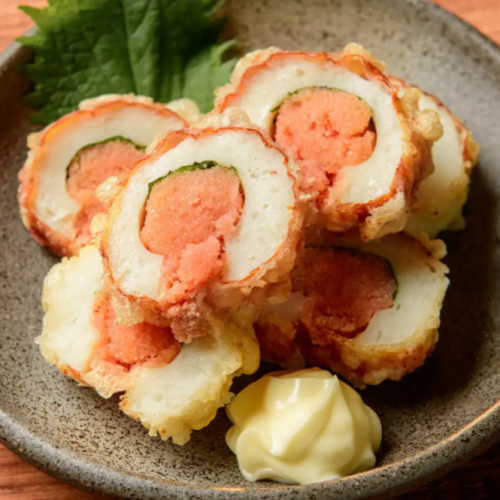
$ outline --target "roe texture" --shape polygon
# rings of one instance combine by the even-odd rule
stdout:
[[[132,325],[125,325],[116,323],[116,316],[109,297],[106,295],[97,299],[94,308],[94,324],[100,334],[101,339],[93,361],[94,367],[97,363],[101,370],[113,376],[128,372],[134,365],[139,365],[151,367],[156,367],[168,364],[174,360],[180,351],[180,345],[174,338],[170,328],[157,326],[144,322]]]
[[[123,141],[115,140],[85,148],[77,154],[71,163],[68,170],[67,189],[68,194],[82,206],[75,223],[76,240],[83,245],[91,240],[90,223],[96,214],[103,210],[103,206],[96,196],[95,191],[100,184],[112,176],[119,176],[130,171],[137,161],[143,158],[145,152],[137,150],[133,144]]]
[[[328,344],[329,331],[351,338],[363,331],[376,313],[393,305],[393,297],[397,289],[396,281],[391,267],[386,260],[376,255],[339,249],[321,248],[308,248],[300,264],[292,273],[292,286],[294,291],[302,293],[306,298],[308,306],[302,320],[308,328],[311,339],[316,346]]]
[[[144,222],[141,232],[142,242],[151,252],[165,256],[162,270],[161,291],[162,301],[173,304],[191,298],[201,286],[220,275],[223,267],[223,242],[233,234],[241,213],[244,201],[238,176],[230,169],[216,166],[211,168],[173,173],[153,186],[147,202]]]
[[[370,129],[372,113],[369,106],[355,95],[332,89],[312,88],[303,90],[287,99],[279,109],[275,127],[275,139],[279,145],[291,153],[301,168],[303,177],[303,188],[308,192],[320,192],[328,188],[341,168],[362,163],[370,157],[375,147],[376,133]]]

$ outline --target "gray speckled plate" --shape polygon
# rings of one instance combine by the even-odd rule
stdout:
[[[300,487],[268,483],[248,484],[240,475],[234,458],[223,441],[228,424],[222,412],[208,430],[195,433],[191,442],[180,448],[148,437],[140,425],[119,413],[115,400],[104,401],[89,389],[80,388],[43,361],[33,341],[40,331],[42,314],[39,298],[44,274],[56,260],[31,240],[18,218],[16,198],[17,172],[24,161],[26,136],[31,131],[27,112],[17,101],[25,86],[16,73],[16,66],[30,55],[14,45],[0,59],[0,438],[12,450],[54,476],[89,490],[143,500],[172,498],[209,499],[327,499],[387,498],[416,486],[447,471],[483,450],[500,436],[500,260],[498,231],[500,188],[500,49],[466,24],[424,0],[234,0],[230,5],[231,23],[245,50],[274,45],[289,48],[337,50],[350,41],[359,41],[388,62],[390,70],[436,94],[461,117],[473,131],[482,148],[479,167],[474,174],[471,195],[467,210],[468,231],[448,236],[451,285],[444,308],[440,342],[434,355],[422,368],[399,383],[388,383],[365,391],[364,398],[379,413],[386,431],[377,469],[333,482]]]

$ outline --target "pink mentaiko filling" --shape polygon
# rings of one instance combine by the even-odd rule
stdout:
[[[155,367],[166,365],[173,361],[180,352],[181,346],[174,338],[170,328],[157,326],[144,322],[129,326],[116,323],[116,316],[109,296],[105,295],[97,298],[94,308],[93,322],[100,335],[100,341],[93,360],[94,369],[97,365],[108,376],[118,378],[129,372],[131,368],[137,365]]]
[[[224,240],[231,236],[240,217],[243,205],[243,200],[238,176],[231,169],[216,167],[174,173],[157,183],[152,189],[146,205],[146,212],[141,235],[142,242],[151,252],[165,256],[162,272],[162,299],[167,303],[174,304],[191,297],[193,292],[221,273],[223,265],[222,257]]]
[[[276,324],[263,315],[254,326],[264,360],[282,364],[291,362],[298,348],[304,345],[329,346],[333,336],[339,335],[346,338],[353,338],[365,330],[375,314],[379,311],[393,306],[397,284],[390,264],[379,256],[367,253],[334,248],[307,248],[296,268],[292,272],[292,290],[299,301],[290,311],[292,315],[288,318],[278,316]]]
[[[104,208],[95,195],[96,188],[107,179],[112,176],[119,176],[130,171],[137,161],[143,158],[144,152],[139,150],[130,142],[119,140],[115,140],[85,148],[76,155],[69,167],[66,185],[68,194],[82,206],[75,223],[76,238],[82,245],[90,241],[90,224],[94,216]]]
[[[329,331],[351,338],[364,331],[376,312],[393,306],[393,296],[397,289],[397,284],[391,267],[387,261],[379,256],[363,252],[352,252],[347,250],[327,248],[308,248],[300,264],[292,273],[292,287],[295,292],[300,292],[309,300],[308,318],[303,318],[313,342],[320,345],[327,344]]]
[[[333,89],[311,88],[301,91],[287,99],[279,109],[275,127],[275,140],[285,149],[291,152],[301,168],[303,176],[303,188],[308,192],[321,192],[329,186],[331,180],[342,167],[356,165],[365,161],[370,157],[375,147],[376,133],[370,129],[372,113],[368,105],[355,95]]]

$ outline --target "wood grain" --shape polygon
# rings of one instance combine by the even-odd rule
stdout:
[[[0,445],[0,500],[94,500],[100,497],[82,492],[43,473],[22,460]]]
[[[31,19],[16,8],[19,4],[32,6],[35,7],[42,7],[47,4],[47,0],[26,0],[22,1],[18,0],[0,0],[0,51],[4,50],[14,39],[26,31],[32,24]]]
[[[500,0],[433,0],[438,4],[457,15],[461,17],[495,41],[500,45]]]
[[[399,500],[500,500],[500,445],[497,445],[476,460],[419,490],[400,497]],[[22,460],[0,445],[0,500],[96,500],[101,497],[81,492],[44,474]],[[434,0],[439,4],[463,18],[500,44],[500,0]],[[31,26],[30,18],[17,10],[18,0],[0,0],[0,52],[14,39]],[[24,4],[39,7],[46,5],[47,0],[24,0]]]

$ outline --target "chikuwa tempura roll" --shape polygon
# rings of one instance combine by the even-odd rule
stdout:
[[[479,148],[471,133],[459,119],[439,100],[430,94],[422,93],[419,102],[420,109],[430,109],[438,112],[444,131],[443,136],[433,145],[432,152],[435,170],[431,175],[422,182],[419,188],[416,201],[412,206],[410,215],[405,230],[413,234],[425,233],[431,238],[436,237],[441,231],[463,229],[465,225],[462,210],[467,199],[471,172],[477,161]]]
[[[304,205],[299,192],[298,170],[293,161],[262,132],[252,127],[242,112],[230,110],[226,114],[209,117],[205,128],[187,129],[168,133],[156,143],[151,155],[139,162],[119,190],[108,211],[101,238],[101,249],[107,270],[115,288],[140,307],[169,319],[176,338],[185,342],[204,333],[204,322],[214,309],[241,306],[243,302],[258,303],[267,300],[267,296],[285,296],[289,289],[289,274],[294,264],[298,245],[302,236]]]
[[[163,104],[156,104],[150,98],[130,96],[110,95],[82,102],[78,110],[63,117],[40,132],[29,136],[28,145],[30,150],[27,161],[20,173],[19,203],[24,224],[37,241],[59,255],[73,255],[92,238],[89,229],[91,218],[103,208],[95,195],[96,187],[110,176],[117,176],[128,173],[134,164],[145,156],[145,148],[161,133],[168,129],[180,129],[187,125],[186,119]],[[174,105],[178,112],[190,117],[196,114],[196,105],[186,100],[182,100]]]
[[[120,324],[114,312],[112,295],[103,276],[103,266],[101,257],[95,245],[82,248],[79,254],[54,266],[45,279],[43,297],[45,314],[42,334],[38,339],[44,358],[66,375],[70,376],[82,384],[94,388],[102,397],[124,392],[120,406],[123,411],[146,426],[152,435],[159,435],[164,439],[172,438],[175,443],[182,444],[189,440],[191,431],[203,428],[215,417],[217,409],[227,403],[231,396],[229,390],[234,376],[243,373],[253,373],[259,365],[259,349],[251,328],[234,330],[232,324],[224,324],[225,329],[195,340],[190,345],[182,345],[174,339],[170,328],[153,325],[145,322],[129,325]]]
[[[263,358],[293,368],[302,366],[305,360],[313,366],[328,367],[356,385],[378,384],[387,379],[396,380],[420,366],[432,351],[437,341],[441,307],[448,284],[447,267],[437,259],[444,253],[444,243],[435,240],[427,247],[421,241],[401,233],[387,236],[379,240],[363,243],[359,239],[321,234],[308,239],[306,252],[292,273],[292,295],[289,303],[265,307],[256,325],[256,330],[261,346]]]
[[[437,113],[418,109],[418,92],[402,91],[391,82],[384,72],[384,65],[359,46],[351,45],[338,54],[319,52],[291,52],[273,48],[248,54],[236,66],[230,84],[219,89],[215,109],[220,112],[231,106],[243,109],[254,123],[264,128],[280,146],[292,153],[302,170],[302,187],[311,197],[311,221],[326,224],[330,230],[340,232],[359,227],[363,240],[371,239],[402,230],[406,222],[408,210],[420,181],[432,171],[431,145],[443,134]]]

